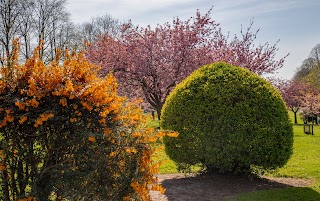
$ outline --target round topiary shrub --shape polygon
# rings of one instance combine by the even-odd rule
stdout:
[[[204,66],[195,71],[178,85],[167,98],[162,110],[161,123],[162,128],[180,132],[178,138],[165,138],[166,154],[182,167],[202,163],[205,167],[223,172],[245,172],[250,171],[252,167],[258,167],[263,170],[272,169],[283,166],[288,160],[292,154],[293,136],[293,131],[285,105],[279,92],[267,81],[246,69],[222,63],[217,63]]]

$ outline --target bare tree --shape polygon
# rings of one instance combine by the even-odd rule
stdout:
[[[21,48],[21,52],[24,57],[24,59],[28,59],[31,55],[32,51],[32,43],[33,33],[32,31],[35,27],[34,10],[35,12],[34,7],[35,3],[34,0],[25,0],[22,6],[23,13],[20,17],[20,29],[19,29]]]
[[[74,26],[70,19],[69,13],[66,11],[65,6],[67,0],[0,0],[0,56],[5,59],[1,60],[3,66],[9,66],[9,63],[4,63],[4,61],[10,62],[10,58],[14,39],[18,38],[20,39],[22,60],[29,58],[32,52],[37,46],[41,45],[43,47],[39,51],[40,58],[46,62],[49,62],[55,58],[57,53],[57,49],[65,49],[74,50],[81,49],[78,47],[83,47],[81,34],[80,34],[78,29]]]
[[[121,24],[119,20],[112,18],[112,16],[108,14],[105,14],[105,15],[98,17],[92,19],[92,23],[94,26],[96,35],[100,35],[108,33],[110,35],[115,35],[119,34]]]
[[[90,22],[86,22],[79,26],[79,29],[82,35],[83,39],[84,40],[89,42],[93,42],[95,40],[94,33],[94,25]]]
[[[78,29],[74,24],[70,22],[69,17],[70,16],[66,16],[66,18],[56,27],[55,28],[55,33],[52,37],[51,43],[54,44],[53,47],[55,50],[58,49],[64,50],[67,49],[73,51],[75,51],[82,50],[84,46],[83,45],[83,40],[81,34],[80,34]]]
[[[39,51],[39,57],[47,63],[55,59],[57,53],[57,49],[65,50],[78,51],[84,49],[85,47],[84,41],[92,42],[99,38],[102,34],[116,35],[120,33],[120,29],[121,23],[107,14],[103,16],[93,18],[91,22],[76,26],[70,21],[70,14],[66,11],[65,7],[67,0],[0,0],[0,53],[2,66],[10,66],[10,64],[5,62],[10,62],[10,58],[12,53],[13,43],[14,39],[20,39],[21,51],[21,60],[25,60],[31,56],[32,52],[37,46],[41,45],[42,47]]]
[[[87,22],[82,24],[79,28],[84,41],[91,42],[92,42],[96,40],[102,36],[102,35],[107,34],[111,36],[115,36],[119,34],[120,34],[121,23],[119,20],[112,18],[112,16],[108,14],[101,16],[93,18],[92,18],[91,22]]]
[[[0,0],[0,41],[1,57],[7,60],[1,59],[1,64],[4,65],[4,61],[7,61],[6,66],[10,67],[10,59],[6,59],[11,57],[12,50],[13,44],[12,44],[14,39],[18,37],[19,37],[19,32],[21,25],[21,21],[20,19],[23,12],[23,8],[22,4],[25,2],[22,0]]]
[[[35,21],[37,40],[38,45],[42,45],[42,49],[39,52],[39,57],[45,61],[49,61],[53,59],[56,55],[57,43],[56,39],[57,33],[57,29],[60,24],[68,20],[68,14],[65,9],[66,0],[35,0]]]

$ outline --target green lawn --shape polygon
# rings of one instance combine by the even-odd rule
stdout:
[[[304,187],[305,188],[299,187],[296,188],[288,188],[275,190],[263,191],[255,191],[257,192],[243,194],[236,198],[229,201],[319,201],[320,199],[320,193],[310,188]]]
[[[273,173],[274,176],[294,177],[315,179],[320,186],[320,126],[314,126],[314,135],[307,135],[303,133],[303,125],[294,125],[294,139],[293,154],[291,158],[286,165],[282,168],[278,170]]]
[[[295,201],[314,200],[312,201],[320,200],[320,130],[320,126],[314,126],[314,135],[308,135],[303,133],[303,122],[298,115],[298,125],[293,125],[294,133],[294,137],[293,154],[291,158],[285,166],[271,173],[268,173],[268,176],[281,177],[286,177],[305,178],[314,180],[314,185],[310,187],[300,188],[289,188],[276,190],[262,191],[241,195],[233,200],[234,201],[279,201]],[[158,153],[165,161],[160,167],[160,173],[172,173],[177,172],[176,166],[166,155],[164,152]],[[289,111],[290,116],[293,121],[293,112]]]

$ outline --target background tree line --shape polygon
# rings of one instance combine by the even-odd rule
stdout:
[[[317,88],[320,89],[320,82],[319,78],[320,68],[320,44],[317,44],[311,51],[308,57],[308,58],[305,59],[302,64],[297,70],[293,78],[294,81],[302,81],[307,82],[313,85]]]
[[[311,51],[308,57],[302,63],[300,67],[298,67],[294,76],[291,80],[282,80],[277,82],[277,85],[281,92],[285,102],[286,102],[288,109],[295,113],[295,117],[294,122],[297,123],[297,113],[301,112],[305,118],[308,116],[319,116],[320,112],[320,57],[320,44],[317,44]]]
[[[5,59],[11,57],[13,39],[19,38],[21,47],[21,53],[20,60],[25,60],[31,56],[33,50],[42,43],[42,48],[39,52],[39,57],[46,62],[52,61],[56,57],[57,49],[66,50],[77,51],[84,48],[84,41],[92,42],[97,36],[107,32],[114,34],[116,33],[120,25],[119,21],[114,19],[109,15],[94,18],[89,22],[77,25],[70,21],[70,15],[66,9],[67,0],[0,0],[0,53],[2,65]]]

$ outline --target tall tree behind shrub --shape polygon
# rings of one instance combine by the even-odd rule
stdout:
[[[236,172],[241,173],[251,171],[254,166],[263,169],[272,169],[283,166],[288,160],[292,154],[293,132],[286,108],[279,92],[269,83],[257,75],[246,69],[222,63],[217,63],[204,66],[195,71],[178,85],[168,97],[162,111],[161,128],[179,131],[179,137],[174,139],[165,138],[166,151],[170,158],[185,168],[191,165],[200,163],[212,170],[218,170],[224,172]]]
[[[139,98],[143,97],[146,105],[156,111],[159,119],[160,119],[162,107],[167,97],[174,87],[200,66],[214,62],[228,62],[235,65],[244,67],[260,75],[271,73],[282,67],[285,58],[275,59],[278,48],[274,45],[268,43],[255,45],[255,42],[258,32],[252,32],[252,24],[245,30],[241,30],[241,35],[232,37],[223,34],[217,22],[210,17],[210,11],[203,15],[197,11],[195,16],[191,17],[185,21],[175,17],[172,23],[165,23],[154,28],[150,26],[144,28],[135,26],[130,23],[124,24],[118,37],[107,35],[94,42],[88,49],[87,56],[94,63],[102,66],[102,73],[111,72],[115,72],[115,76],[121,81],[120,90],[130,98]]]
[[[53,192],[60,198],[65,198],[77,200],[84,197],[88,200],[120,200],[124,199],[149,200],[149,189],[163,190],[155,181],[153,174],[156,169],[152,163],[151,158],[152,150],[148,142],[154,140],[153,132],[142,127],[143,119],[141,109],[133,104],[127,104],[125,98],[118,96],[116,91],[117,85],[115,78],[110,74],[103,78],[97,76],[98,68],[85,60],[82,54],[70,55],[66,52],[67,58],[63,64],[59,64],[59,57],[47,66],[40,60],[36,50],[34,56],[21,65],[17,63],[18,42],[12,55],[11,66],[2,66],[0,70],[0,122],[1,158],[0,164],[2,200],[7,201],[33,197],[38,200],[47,200],[49,195]]]

